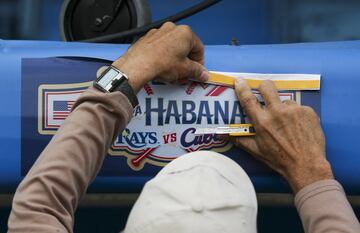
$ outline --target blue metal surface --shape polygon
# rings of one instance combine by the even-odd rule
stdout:
[[[243,44],[272,43],[273,31],[272,33],[271,7],[272,1],[254,0],[250,1],[246,0],[226,0],[207,9],[197,14],[179,22],[179,24],[188,24],[202,39],[207,44],[230,44],[233,37],[237,39]],[[59,21],[61,6],[64,0],[14,0],[8,1],[0,2],[0,37],[10,39],[61,40],[59,25]],[[153,21],[167,17],[195,4],[201,2],[201,0],[173,0],[169,1],[149,0]]]
[[[321,106],[322,123],[327,140],[327,155],[333,167],[335,175],[349,194],[360,195],[360,144],[356,142],[360,126],[360,112],[357,108],[357,102],[360,98],[360,93],[356,89],[360,84],[358,76],[360,72],[360,41],[346,42],[276,45],[240,46],[206,46],[206,65],[209,69],[215,70],[242,72],[297,73],[322,73]],[[2,106],[0,112],[0,193],[12,193],[22,178],[20,174],[20,136],[21,123],[20,119],[21,83],[21,58],[28,58],[63,56],[73,56],[92,57],[113,60],[126,51],[127,45],[94,44],[53,42],[19,41],[1,41],[0,64],[2,87]],[[144,177],[139,178],[123,177],[98,177],[90,189],[91,192],[135,192],[140,190],[144,182],[151,177]],[[288,186],[281,178],[274,176],[251,177],[257,190],[261,192],[289,192]]]
[[[273,37],[272,18],[272,9],[273,1],[253,0],[225,0],[205,10],[179,22],[179,24],[187,24],[193,29],[206,44],[230,44],[232,39],[237,39],[242,44],[253,44],[274,43]],[[200,2],[202,0],[174,0],[164,3],[163,1],[149,0],[148,2],[152,11],[153,21],[163,18],[176,13],[181,10]]]
[[[206,44],[229,44],[232,38],[236,38],[242,44],[253,44],[320,41],[350,40],[359,39],[360,33],[352,28],[358,27],[360,15],[358,10],[360,3],[356,0],[334,0],[325,2],[321,0],[305,0],[301,1],[293,0],[282,1],[270,0],[225,0],[206,10],[179,22],[179,24],[189,24]],[[9,39],[60,40],[59,21],[62,0],[13,0],[11,1],[0,1],[0,37]],[[174,0],[168,1],[148,0],[153,20],[157,20],[176,13],[201,1],[202,0]]]

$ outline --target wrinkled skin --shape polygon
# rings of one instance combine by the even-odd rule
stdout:
[[[235,90],[241,104],[254,125],[256,132],[256,136],[250,137],[231,137],[230,140],[237,146],[247,151],[257,159],[263,162],[287,179],[293,190],[296,193],[304,187],[319,180],[328,179],[332,179],[333,175],[329,164],[325,157],[325,138],[320,124],[320,120],[314,110],[306,106],[301,106],[293,101],[287,101],[281,102],[276,88],[273,82],[269,80],[263,81],[258,89],[263,97],[266,105],[262,108],[246,83],[243,79],[238,79],[235,83]]]
[[[125,54],[112,64],[128,75],[130,84],[137,93],[142,88],[144,84],[154,79],[167,82],[180,83],[186,82],[190,78],[201,81],[206,81],[210,75],[203,65],[204,63],[204,47],[201,41],[192,31],[189,26],[183,25],[177,26],[171,22],[167,22],[159,29],[152,29],[143,37],[133,44]]]

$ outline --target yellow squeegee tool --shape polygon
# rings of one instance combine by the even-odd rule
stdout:
[[[258,89],[261,82],[267,79],[272,80],[275,84],[278,90],[320,90],[320,75],[312,74],[268,74],[246,73],[241,73],[219,72],[210,72],[210,78],[207,83],[215,84],[224,86],[233,87],[235,82],[236,78],[240,77],[246,80],[247,83],[251,89]]]

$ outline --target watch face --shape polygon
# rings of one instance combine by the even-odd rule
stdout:
[[[114,69],[111,68],[104,72],[104,73],[100,78],[97,83],[100,87],[101,86],[103,89],[108,90],[111,88],[112,81],[114,80],[114,78],[120,73]]]

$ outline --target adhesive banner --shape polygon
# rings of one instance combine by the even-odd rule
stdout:
[[[174,85],[156,82],[152,82],[145,85],[138,95],[140,104],[133,110],[133,118],[124,131],[119,134],[108,152],[99,176],[151,176],[157,173],[161,168],[174,159],[186,153],[201,150],[210,150],[222,153],[238,162],[250,175],[268,175],[272,172],[243,151],[234,147],[231,143],[222,140],[215,135],[194,135],[195,128],[221,126],[240,123],[249,123],[246,114],[241,107],[232,88],[218,85],[192,82],[182,85]],[[31,166],[69,114],[74,103],[81,93],[92,84],[97,70],[102,66],[108,65],[109,61],[84,58],[30,58],[22,60],[21,147],[21,166],[22,175],[25,175]],[[303,105],[311,106],[320,116],[320,91],[281,90],[279,94],[282,100],[293,100]],[[261,96],[256,90],[253,91],[260,103],[264,103]]]

